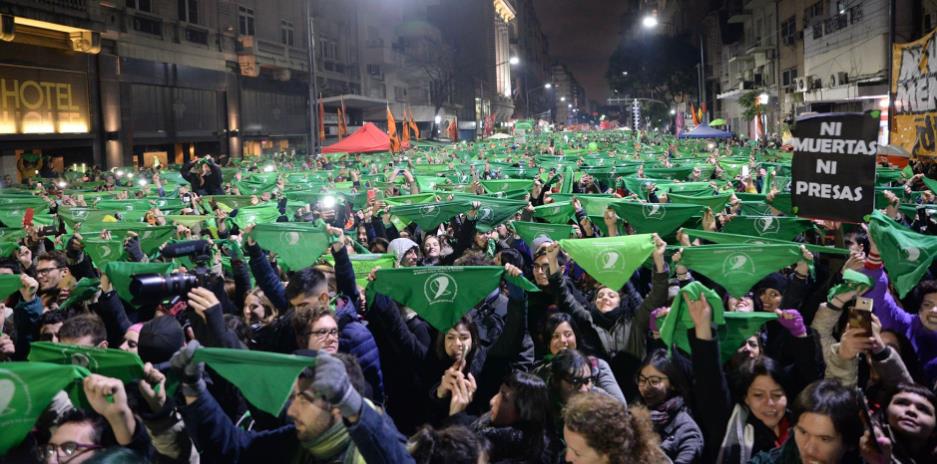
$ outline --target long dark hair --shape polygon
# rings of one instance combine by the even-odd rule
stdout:
[[[472,364],[480,342],[478,329],[476,324],[469,314],[461,318],[453,327],[448,330],[438,332],[435,345],[435,350],[437,356],[444,364],[447,360],[451,362],[449,355],[445,352],[445,339],[448,331],[462,326],[470,332],[472,340],[471,349],[465,354],[465,372],[471,372]]]
[[[688,386],[688,381],[684,371],[678,363],[668,355],[667,351],[661,347],[647,354],[640,366],[638,368],[637,373],[638,375],[645,366],[650,366],[664,374],[667,378],[671,388],[668,392],[667,399],[677,396],[683,396],[686,400],[686,393],[689,391]]]
[[[511,426],[523,432],[524,442],[523,444],[528,462],[539,462],[543,452],[544,444],[544,436],[547,425],[549,406],[549,401],[547,385],[539,376],[520,371],[513,371],[505,379],[502,387],[510,393],[511,401],[517,412],[518,421]]]
[[[569,324],[576,338],[576,349],[586,354],[592,354],[596,352],[594,344],[583,338],[582,333],[579,329],[575,321],[568,313],[558,312],[550,315],[544,323],[542,336],[549,353],[549,347],[551,343],[553,334],[558,326],[565,322]]]
[[[780,366],[772,359],[766,356],[759,357],[750,359],[742,363],[735,372],[734,381],[734,388],[735,400],[740,404],[744,405],[744,401],[749,388],[756,378],[760,376],[768,376],[775,382],[782,387],[785,392],[785,396],[789,396],[783,380],[783,374]]]
[[[837,432],[841,435],[844,446],[849,450],[856,450],[859,445],[859,439],[863,432],[863,423],[859,420],[860,414],[858,398],[854,391],[841,385],[838,380],[828,379],[823,379],[810,384],[798,395],[794,403],[794,424],[805,413],[812,413],[827,416],[833,424]]]

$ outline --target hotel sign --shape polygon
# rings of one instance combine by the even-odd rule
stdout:
[[[0,65],[0,135],[23,134],[88,133],[90,125],[87,76],[83,73],[51,70],[27,67]]]

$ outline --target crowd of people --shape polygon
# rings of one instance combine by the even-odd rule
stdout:
[[[932,269],[937,208],[928,165],[879,166],[876,209],[866,225],[797,218],[790,206],[790,153],[765,146],[678,141],[660,134],[634,139],[621,131],[537,134],[522,142],[418,143],[406,152],[317,156],[280,155],[220,161],[204,155],[177,166],[67,172],[0,188],[0,195],[0,402],[0,462],[307,463],[870,463],[937,463],[937,281]]]

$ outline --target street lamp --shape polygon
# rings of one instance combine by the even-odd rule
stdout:
[[[517,65],[521,62],[520,61],[519,57],[515,56],[511,56],[508,61],[510,65]]]
[[[566,101],[566,97],[564,96],[560,98],[561,103],[562,102],[565,102]]]
[[[549,83],[544,84],[544,88],[548,90],[552,88],[552,84],[548,82]]]
[[[573,106],[570,102],[568,105],[568,108],[572,108]]]
[[[624,76],[628,76],[628,71],[623,71],[622,74]]]

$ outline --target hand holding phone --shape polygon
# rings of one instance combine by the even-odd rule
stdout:
[[[858,297],[854,306],[849,311],[849,320],[848,318],[849,327],[862,330],[861,335],[868,337],[873,337],[872,324],[872,309],[873,303],[872,299],[863,297]]]

